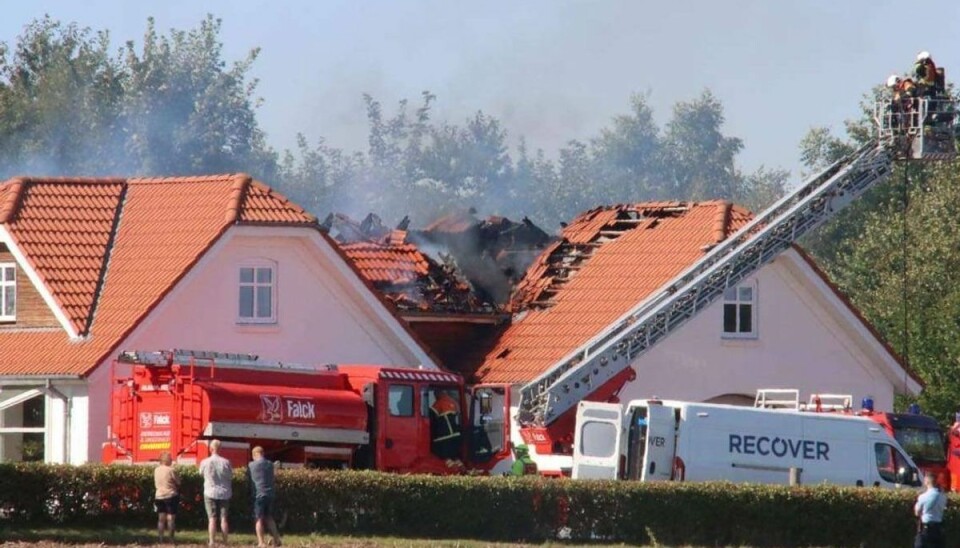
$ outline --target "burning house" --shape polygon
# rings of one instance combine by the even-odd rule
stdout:
[[[441,363],[451,369],[475,366],[505,326],[509,317],[501,306],[485,298],[461,273],[451,256],[435,250],[435,256],[428,255],[417,245],[410,242],[406,219],[395,228],[386,227],[379,217],[371,213],[358,222],[345,215],[331,213],[321,225],[337,243],[365,281],[396,307],[396,312]]]

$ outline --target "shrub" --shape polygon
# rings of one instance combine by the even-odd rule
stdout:
[[[361,534],[435,538],[470,538],[488,540],[538,541],[562,537],[577,541],[608,541],[634,544],[788,546],[908,546],[916,527],[911,511],[916,492],[822,486],[797,488],[719,483],[654,483],[554,480],[536,478],[408,476],[377,473],[282,470],[277,475],[279,508],[287,514],[287,531]],[[77,466],[26,464],[0,464],[0,517],[19,523],[71,525],[106,523],[149,528],[153,520],[151,467],[85,465]],[[202,501],[202,481],[195,468],[181,468],[181,510],[178,522],[183,526],[204,528],[206,521]],[[252,523],[250,499],[243,469],[235,472],[231,518],[236,525]],[[960,498],[952,494],[945,525],[948,538],[960,541]]]

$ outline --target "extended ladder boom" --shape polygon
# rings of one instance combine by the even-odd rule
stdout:
[[[866,191],[885,179],[891,173],[893,158],[890,148],[873,141],[825,169],[777,202],[668,283],[663,291],[652,295],[628,312],[611,326],[522,389],[519,419],[525,425],[545,425],[552,422],[630,365],[631,361],[671,333],[733,287],[771,261],[799,238],[826,221]]]

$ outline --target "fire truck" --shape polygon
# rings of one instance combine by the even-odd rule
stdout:
[[[597,335],[558,361],[536,378],[520,388],[516,409],[519,434],[536,449],[536,454],[556,462],[569,462],[574,450],[576,407],[583,401],[614,401],[621,388],[636,377],[631,365],[647,351],[679,329],[731,289],[769,263],[801,237],[834,217],[838,212],[887,179],[897,162],[922,162],[952,161],[956,158],[957,122],[956,104],[948,94],[895,101],[891,99],[877,102],[874,110],[875,138],[808,179],[741,228]]]
[[[502,385],[476,386],[467,391],[460,376],[437,370],[395,368],[371,365],[335,365],[307,366],[265,361],[254,355],[176,350],[159,352],[123,351],[113,364],[109,432],[102,454],[104,463],[153,463],[166,451],[180,464],[195,464],[209,455],[209,441],[221,439],[220,453],[238,467],[248,463],[252,446],[263,446],[267,457],[284,465],[331,468],[354,468],[406,473],[452,474],[491,469],[497,462],[511,457],[506,407],[494,408],[493,401],[509,402],[509,391]],[[437,398],[450,402],[438,413]]]
[[[859,411],[853,408],[853,396],[848,394],[812,394],[806,404],[800,401],[798,389],[762,389],[757,391],[754,407],[759,408],[792,410],[819,413],[839,413],[866,417],[881,426],[885,432],[894,438],[922,472],[931,472],[935,474],[942,489],[947,491],[951,490],[951,474],[947,466],[947,454],[943,432],[940,426],[934,418],[921,414],[919,406],[915,403],[910,405],[907,413],[896,413],[875,411],[872,397],[863,397]]]

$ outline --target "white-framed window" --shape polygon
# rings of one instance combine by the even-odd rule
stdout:
[[[754,338],[758,337],[757,324],[757,288],[755,284],[744,284],[726,290],[724,294],[723,311],[723,338]]]
[[[238,270],[238,323],[277,323],[276,309],[277,281],[277,272],[276,263],[269,261],[259,261],[241,264]]]
[[[0,321],[5,322],[11,322],[16,320],[16,263],[0,263]]]

